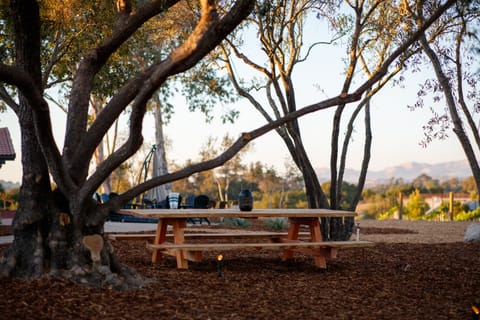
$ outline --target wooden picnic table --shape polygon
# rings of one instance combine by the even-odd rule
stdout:
[[[333,241],[323,242],[320,230],[320,218],[343,218],[356,216],[356,212],[324,209],[254,209],[250,211],[241,211],[237,209],[126,209],[119,212],[120,213],[142,218],[158,218],[158,223],[153,243],[146,245],[152,250],[152,263],[157,263],[163,253],[176,256],[177,267],[181,269],[188,269],[188,261],[200,261],[202,257],[202,252],[209,250],[258,249],[270,249],[275,248],[284,250],[283,260],[292,259],[294,252],[301,252],[312,255],[316,266],[322,268],[326,268],[326,258],[335,258],[338,247],[353,247],[370,245],[370,242],[362,241]],[[277,237],[271,236],[269,242],[255,243],[230,243],[224,241],[229,237],[228,233],[219,241],[215,243],[186,243],[185,231],[187,220],[192,218],[244,218],[248,219],[267,218],[288,218],[289,224],[287,237]],[[310,235],[306,241],[299,241],[299,233],[301,225],[307,225]],[[173,243],[167,241],[167,229],[169,225],[173,227]],[[229,236],[235,237],[234,233]]]

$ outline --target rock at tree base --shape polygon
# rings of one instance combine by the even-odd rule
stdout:
[[[480,223],[471,223],[467,228],[464,238],[464,242],[480,242]]]

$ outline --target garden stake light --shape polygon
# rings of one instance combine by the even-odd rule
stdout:
[[[472,306],[472,319],[477,320],[479,320],[480,314],[480,310],[477,306],[473,305],[475,306]]]
[[[360,224],[361,223],[357,222],[356,235],[356,241],[359,241],[360,239]]]
[[[218,255],[217,259],[218,261],[218,272],[217,274],[220,279],[222,276],[222,269],[223,259],[223,255]]]

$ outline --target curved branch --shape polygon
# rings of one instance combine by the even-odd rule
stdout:
[[[159,185],[185,178],[195,173],[211,169],[221,165],[230,159],[242,148],[249,142],[278,127],[283,125],[292,120],[313,112],[339,105],[345,104],[360,100],[364,92],[385,76],[391,63],[401,55],[437,18],[455,2],[454,0],[449,0],[430,17],[417,32],[389,56],[375,74],[361,85],[351,94],[343,93],[338,96],[303,108],[293,112],[280,119],[276,120],[248,133],[244,133],[233,145],[222,154],[213,159],[193,165],[179,171],[162,176],[154,178],[136,186],[128,191],[111,200],[105,205],[113,209],[118,208],[121,204],[150,189]]]
[[[22,68],[0,64],[0,79],[4,82],[16,86],[28,102],[28,104],[32,109],[34,116],[34,123],[38,140],[44,155],[48,162],[50,167],[50,171],[52,175],[62,191],[71,192],[75,189],[75,185],[65,169],[58,149],[53,136],[49,112],[48,104],[43,97],[32,77],[26,72]]]
[[[18,114],[20,106],[16,103],[7,91],[4,86],[0,86],[0,99],[4,101],[18,116]]]
[[[219,44],[249,13],[253,8],[254,0],[243,0],[237,2],[227,14],[220,21],[217,16],[216,8],[207,1],[202,1],[202,15],[195,29],[185,42],[170,53],[166,59],[152,66],[127,83],[116,96],[115,95],[91,126],[88,132],[80,142],[72,160],[71,168],[74,172],[85,173],[86,165],[81,159],[85,154],[92,155],[96,147],[120,113],[135,99],[137,105],[142,106],[165,81],[168,77],[185,71],[192,67]]]
[[[272,78],[272,76],[266,68],[261,66],[249,59],[249,58],[239,51],[237,47],[227,38],[225,40],[230,47],[234,52],[237,58],[241,60],[247,65],[251,67],[261,73],[267,75],[268,78]]]
[[[140,8],[136,13],[131,15],[119,25],[117,25],[115,32],[99,46],[89,51],[80,63],[72,85],[69,110],[76,110],[68,114],[67,119],[67,134],[65,138],[64,149],[64,156],[68,163],[75,158],[75,148],[80,145],[87,126],[89,99],[93,84],[94,77],[105,64],[112,54],[126,41],[132,36],[141,25],[156,15],[166,10],[178,2],[178,0],[157,0],[148,3]]]
[[[357,93],[348,95],[334,97],[313,105],[308,106],[291,113],[283,117],[249,132],[243,134],[223,153],[213,159],[198,163],[173,173],[151,179],[137,186],[109,201],[106,205],[111,204],[112,208],[117,207],[138,195],[156,186],[184,178],[198,172],[209,170],[219,166],[231,159],[246,145],[251,141],[293,120],[305,115],[341,104],[345,104],[359,100],[362,96]]]
[[[127,140],[119,149],[114,152],[104,161],[98,166],[95,172],[83,185],[80,191],[79,200],[83,201],[89,198],[94,192],[111,173],[116,168],[121,165],[124,161],[132,156],[141,146],[143,142],[142,127],[143,120],[146,110],[146,103],[144,103],[143,107],[138,107],[133,110],[130,119],[130,134]]]
[[[306,61],[311,52],[316,46],[323,45],[330,45],[336,41],[346,35],[344,34],[340,34],[336,37],[335,37],[329,41],[322,41],[316,42],[312,44],[308,47],[307,51],[304,57],[302,58],[297,59],[297,62],[302,62]]]
[[[239,1],[222,20],[218,19],[216,7],[209,1],[201,1],[202,7],[202,14],[200,20],[195,29],[186,41],[171,53],[168,58],[163,61],[149,71],[149,76],[138,89],[132,109],[130,137],[124,146],[114,153],[105,161],[101,164],[95,173],[85,184],[80,197],[80,201],[85,200],[101,183],[105,177],[140,148],[143,139],[141,135],[142,123],[146,110],[146,105],[148,101],[161,84],[163,84],[169,76],[182,72],[193,66],[223,40],[249,13],[253,7],[254,0]],[[107,113],[103,113],[108,115],[108,119],[113,122],[116,118]],[[88,143],[92,146],[92,140]]]
[[[454,62],[456,68],[458,99],[460,105],[464,115],[470,128],[470,132],[471,132],[477,145],[477,148],[480,149],[480,134],[476,127],[474,120],[469,110],[465,101],[463,86],[461,57],[463,38],[466,31],[466,22],[464,18],[462,18],[462,22],[461,29],[458,36],[456,40],[456,45],[455,54],[456,58]]]
[[[370,100],[366,103],[365,112],[365,135],[364,156],[362,162],[361,171],[359,176],[355,195],[350,205],[349,210],[354,211],[357,205],[360,200],[362,194],[361,194],[365,184],[371,153],[372,132],[371,128],[370,107]]]
[[[440,59],[430,46],[424,33],[420,38],[420,42],[423,49],[433,66],[434,71],[439,82],[442,88],[454,127],[453,131],[454,131],[463,149],[468,161],[477,186],[477,189],[480,190],[480,166],[467,134],[466,133],[463,127],[463,123],[457,110],[454,97],[452,92],[452,88],[449,82],[448,78],[443,69]]]

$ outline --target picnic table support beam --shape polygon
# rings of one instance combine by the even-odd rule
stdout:
[[[184,230],[186,227],[186,219],[175,219],[170,222],[170,223],[173,227],[174,241],[175,244],[183,244],[185,241]],[[181,250],[180,250],[176,252],[176,257],[177,265],[179,269],[188,269],[188,261],[185,256],[185,252]]]
[[[157,225],[156,233],[155,235],[154,244],[160,244],[165,242],[166,238],[167,229],[168,225],[166,219],[159,219]],[[153,264],[157,263],[160,259],[161,258],[161,254],[160,250],[153,250],[152,255],[152,262]]]
[[[298,236],[300,228],[300,224],[297,218],[289,218],[289,225],[288,232],[287,241],[294,241],[298,240]],[[293,257],[294,252],[290,249],[286,249],[284,250],[283,259],[284,261],[290,259],[294,258]]]
[[[299,232],[301,225],[306,225],[309,227],[310,237],[310,242],[321,242],[322,238],[320,228],[320,220],[317,218],[289,218],[289,227],[287,241],[293,241],[298,240]],[[308,254],[313,255],[314,263],[316,267],[322,268],[326,268],[326,258],[336,257],[336,249],[330,248],[320,248],[313,251],[309,250]],[[301,250],[284,249],[283,260],[287,260],[292,259],[295,251],[303,251]]]
[[[158,223],[155,237],[154,244],[160,244],[165,243],[168,225],[171,225],[173,228],[174,244],[183,244],[185,241],[184,230],[186,227],[186,219],[159,219]],[[177,250],[175,253],[178,268],[184,269],[188,269],[188,262],[184,252]],[[160,250],[154,249],[152,253],[152,263],[156,263],[161,259],[162,253]]]

